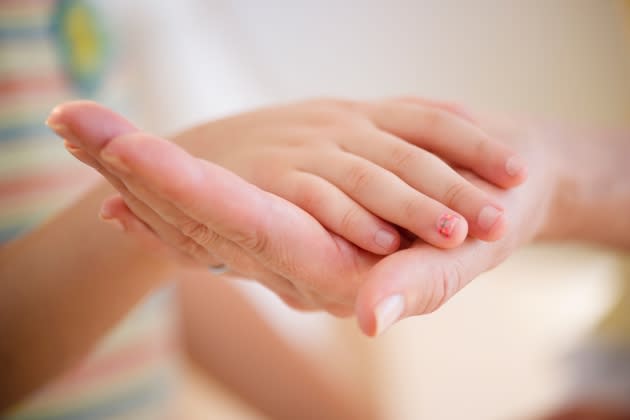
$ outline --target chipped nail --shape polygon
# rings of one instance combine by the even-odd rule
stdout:
[[[446,237],[450,237],[459,221],[460,218],[458,216],[451,214],[443,214],[438,220],[438,225],[437,223],[438,231],[441,235]]]

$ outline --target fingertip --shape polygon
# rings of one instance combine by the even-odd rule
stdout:
[[[400,234],[395,229],[387,227],[379,228],[374,235],[372,243],[368,250],[368,251],[373,252],[379,255],[388,255],[400,248],[401,241]]]
[[[360,329],[366,336],[371,337],[376,337],[376,325],[375,318],[372,311],[371,306],[366,305],[363,301],[365,299],[358,299],[355,308],[355,313],[358,325]]]
[[[518,155],[511,155],[506,152],[506,158],[502,159],[502,164],[499,164],[498,167],[488,174],[488,180],[492,182],[499,187],[507,189],[521,185],[528,178],[528,170],[527,165],[524,159]]]
[[[518,155],[513,155],[506,160],[505,165],[505,171],[509,176],[513,178],[520,179],[526,177],[527,173],[527,165],[524,159]]]
[[[95,102],[81,100],[67,102],[57,105],[51,112],[46,120],[46,124],[60,136],[77,145],[82,144],[89,147],[100,148],[112,138],[125,133],[137,131],[136,127],[123,117],[111,110]]]
[[[448,249],[456,247],[462,244],[468,235],[468,223],[464,217],[456,213],[452,213],[445,213],[439,217],[436,223],[437,239],[433,245],[443,248]]]
[[[401,266],[399,262],[404,261],[404,254],[408,254],[409,250],[405,250],[388,257],[377,264],[370,271],[367,278],[358,291],[355,303],[355,313],[359,327],[366,336],[373,337],[380,335],[395,323],[404,317],[408,309],[408,303],[406,276],[401,276]]]
[[[369,298],[357,299],[355,310],[358,324],[361,330],[366,336],[371,337],[380,336],[392,326],[403,318],[406,310],[406,299],[403,293],[394,293],[384,296],[378,300]]]
[[[507,223],[504,211],[501,207],[489,204],[483,207],[478,214],[476,222],[476,227],[471,233],[471,235],[481,240],[488,242],[493,242],[502,238],[507,230]]]
[[[141,240],[144,245],[151,247],[161,247],[161,241],[151,229],[131,211],[122,197],[117,194],[104,200],[99,211],[99,218],[103,221],[113,226],[122,232],[131,234]]]
[[[127,213],[131,213],[123,199],[120,195],[116,194],[105,199],[101,205],[99,212],[99,217],[104,220],[115,218],[119,218],[124,217]]]
[[[504,214],[502,214],[495,223],[490,230],[485,233],[482,237],[478,238],[486,242],[493,242],[502,239],[506,232],[507,228],[507,223],[506,218]]]

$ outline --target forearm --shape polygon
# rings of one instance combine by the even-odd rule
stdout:
[[[120,319],[143,296],[167,275],[168,265],[142,248],[135,240],[100,221],[97,216],[102,199],[112,191],[103,186],[97,188],[42,227],[0,249],[0,282],[3,290],[0,296],[0,402],[0,411],[59,374],[83,357],[100,337]]]
[[[260,316],[247,300],[225,282],[207,280],[207,276],[196,276],[192,274],[179,283],[184,337],[187,349],[194,362],[233,391],[248,404],[271,418],[278,419],[374,419],[379,418],[374,399],[361,394],[359,390],[364,388],[359,384],[353,389],[338,378],[332,377],[332,372],[317,366],[307,357],[287,344]]]
[[[549,147],[549,152],[554,158],[550,160],[559,181],[555,186],[550,215],[540,236],[543,238],[565,240],[577,240],[625,249],[630,249],[630,129],[601,131],[552,127],[549,131],[550,137],[543,147]]]

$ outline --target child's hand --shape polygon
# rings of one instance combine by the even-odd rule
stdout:
[[[525,180],[525,170],[518,157],[502,144],[491,139],[471,122],[446,106],[419,100],[407,99],[373,103],[321,100],[264,109],[205,124],[178,136],[176,141],[195,156],[217,163],[265,190],[291,201],[311,214],[325,227],[365,249],[376,254],[387,254],[398,248],[401,238],[393,225],[400,226],[433,246],[450,249],[460,244],[468,234],[483,240],[497,240],[502,234],[505,226],[502,207],[456,173],[449,165],[471,169],[481,177],[501,187],[511,187]],[[127,123],[128,131],[137,131]]]
[[[392,225],[400,226],[437,248],[451,248],[460,244],[468,234],[486,241],[496,240],[504,233],[505,221],[501,205],[457,174],[451,166],[470,169],[482,178],[500,187],[514,187],[525,179],[526,171],[520,160],[509,148],[492,139],[468,119],[446,105],[411,99],[376,102],[361,102],[318,100],[264,109],[202,125],[177,137],[177,142],[195,156],[204,158],[225,167],[265,190],[291,201],[311,214],[327,228],[364,249],[377,254],[388,254],[399,246],[399,236]]]

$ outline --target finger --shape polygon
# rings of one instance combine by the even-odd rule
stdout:
[[[102,220],[112,223],[120,227],[121,229],[135,238],[147,249],[157,252],[163,252],[182,263],[192,266],[198,266],[200,263],[189,256],[182,253],[162,241],[158,235],[132,212],[120,195],[116,195],[105,200],[102,205],[99,216]]]
[[[128,187],[114,174],[102,166],[100,162],[86,152],[86,150],[71,143],[65,142],[64,146],[74,157],[99,171],[124,198],[123,202],[125,209],[128,205],[139,221],[146,223],[161,240],[173,248],[179,257],[185,260],[193,260],[204,265],[215,265],[220,263],[215,257],[189,237],[184,235],[167,222],[135,194],[129,191]],[[105,219],[123,220],[122,217],[128,216],[125,212],[118,199],[114,198],[112,202],[105,201],[102,206],[100,216]],[[121,211],[121,219],[108,214],[113,210]],[[127,217],[128,221],[134,220]]]
[[[118,114],[92,101],[79,100],[67,102],[59,105],[54,108],[46,121],[47,125],[57,134],[73,146],[82,148],[89,154],[96,157],[102,148],[113,138],[120,135],[139,131],[133,124]]]
[[[284,178],[283,183],[276,193],[292,202],[312,215],[325,227],[352,242],[363,249],[376,254],[388,254],[396,250],[400,243],[400,236],[395,228],[372,214],[366,210],[333,185],[318,176],[304,172],[294,172]]]
[[[479,125],[479,121],[474,117],[471,111],[462,105],[454,102],[438,100],[427,98],[412,96],[404,96],[402,97],[391,98],[393,102],[409,103],[410,104],[440,108],[444,110],[452,113],[462,118],[475,125]]]
[[[152,215],[149,217],[146,216],[147,210],[142,206],[142,202],[137,204],[135,212],[130,208],[125,198],[121,195],[117,195],[107,199],[103,202],[99,213],[99,217],[104,220],[115,219],[119,220],[125,224],[141,224],[146,232],[139,229],[130,233],[144,236],[148,239],[143,242],[149,246],[164,248],[169,249],[172,257],[177,259],[180,263],[192,266],[200,266],[207,267],[208,265],[215,266],[223,263],[208,252],[199,252],[196,258],[183,247],[177,247],[172,244],[176,243],[169,236],[174,234],[160,220]],[[142,219],[138,214],[144,214],[149,223]],[[148,233],[150,233],[153,239],[149,243]]]
[[[192,220],[199,222],[203,226],[212,226],[218,235],[231,240],[265,265],[270,265],[276,273],[287,278],[304,278],[303,273],[307,271],[318,273],[318,278],[329,279],[323,281],[322,290],[331,287],[338,288],[330,281],[338,275],[336,263],[347,263],[340,260],[338,244],[322,226],[310,215],[287,201],[263,191],[223,168],[213,164],[193,158],[182,149],[167,141],[144,134],[138,134],[118,137],[110,142],[100,155],[116,170],[127,174],[132,173],[163,201],[171,203]],[[197,234],[199,243],[211,248],[216,235],[207,235],[203,229]],[[323,268],[318,261],[329,261],[331,265]],[[354,265],[357,261],[346,261]],[[194,238],[196,232],[190,232]]]
[[[97,159],[102,167],[122,180],[136,176],[136,184],[153,185],[169,199],[161,202],[175,202],[182,206],[195,212],[199,195],[193,196],[191,186],[196,187],[195,193],[201,193],[200,178],[207,174],[208,181],[214,181],[204,187],[203,193],[210,191],[219,191],[222,203],[212,209],[213,217],[219,226],[229,226],[253,219],[257,222],[261,222],[263,211],[257,211],[255,217],[247,203],[255,204],[254,208],[265,211],[269,204],[259,190],[228,171],[215,165],[204,165],[178,147],[162,139],[141,133],[129,122],[117,114],[95,103],[87,101],[76,101],[60,105],[53,110],[47,121],[48,125],[70,143],[79,146]],[[123,163],[122,159],[128,159],[131,166],[136,165],[133,169],[145,170],[131,173],[130,166]],[[237,232],[230,232],[236,236],[244,229],[240,224]],[[239,187],[233,189],[228,188],[233,182]],[[146,153],[149,146],[152,153]],[[171,161],[171,154],[177,158]]]
[[[425,245],[417,245],[386,257],[371,270],[359,291],[355,309],[360,327],[367,336],[379,335],[398,320],[415,315],[427,314],[436,310],[480,273],[494,266],[493,253],[489,248],[494,245],[470,239],[460,247],[445,251],[440,251]]]
[[[405,228],[436,247],[451,248],[460,245],[466,236],[468,231],[466,220],[462,216],[440,203],[415,190],[395,175],[371,162],[349,153],[338,153],[329,160],[336,161],[335,165],[306,164],[305,169],[322,177],[339,188],[350,197],[375,215],[389,222]]]
[[[281,293],[276,293],[281,300],[289,307],[298,311],[307,312],[320,311],[321,309],[319,306],[305,300],[300,297],[295,297],[297,296]]]
[[[238,267],[239,274],[251,277],[286,300],[290,297],[292,306],[297,307],[299,301],[301,309],[312,308],[322,309],[322,305],[313,302],[311,297],[299,292],[290,281],[265,269],[251,257],[241,252],[236,245],[225,239],[219,238],[214,245],[215,252],[224,256],[226,260],[220,260],[189,236],[185,235],[169,222],[176,220],[188,220],[186,226],[192,226],[193,222],[170,204],[159,199],[131,177],[124,184],[117,177],[101,167],[99,162],[95,162],[84,150],[71,146],[73,153],[88,161],[101,172],[105,173],[109,179],[113,179],[124,198],[118,197],[108,200],[102,205],[101,216],[104,219],[121,221],[123,225],[143,223],[134,215],[138,215],[149,224],[163,244],[170,244],[179,259],[190,264],[217,265],[224,263],[232,267]],[[190,228],[196,232],[204,231],[204,228]],[[133,213],[128,209],[127,204],[133,209]],[[168,215],[163,216],[160,211]],[[126,213],[122,210],[127,207]]]
[[[442,158],[461,167],[470,169],[480,176],[498,186],[509,188],[521,184],[527,177],[526,165],[522,158],[505,145],[491,138],[477,126],[443,109],[407,103],[389,101],[372,104],[368,112],[372,120],[377,127],[420,147],[433,152]]]
[[[264,266],[286,278],[309,285],[324,294],[335,295],[351,295],[360,277],[373,263],[375,257],[371,254],[357,249],[342,239],[324,229],[312,216],[283,199],[260,190],[227,170],[206,162],[200,162],[172,143],[145,134],[139,139],[120,137],[113,141],[110,136],[122,133],[133,133],[135,128],[110,111],[93,103],[70,103],[59,107],[49,121],[66,129],[88,149],[96,151],[102,162],[101,149],[106,148],[110,160],[124,164],[119,173],[127,175],[131,172],[163,200],[173,203],[190,218],[215,227],[220,230],[219,234],[230,239]],[[337,278],[345,278],[345,282],[337,282]]]
[[[229,267],[234,267],[236,271],[245,276],[254,278],[274,292],[289,295],[294,294],[296,299],[300,294],[289,280],[265,269],[253,258],[248,254],[243,252],[238,246],[227,239],[213,234],[207,227],[196,222],[189,218],[171,204],[160,199],[141,184],[131,179],[124,182],[129,194],[126,199],[133,203],[134,213],[141,215],[166,243],[173,244],[180,254],[192,256],[197,261],[207,265],[225,264]],[[213,237],[211,250],[202,244],[210,241],[204,238],[211,234]]]
[[[469,235],[483,240],[490,241],[499,239],[505,231],[505,220],[502,207],[485,192],[466,180],[443,161],[431,153],[407,143],[396,137],[384,132],[366,133],[362,136],[363,142],[347,142],[346,149],[350,152],[358,155],[390,171],[418,191],[438,201],[463,216],[468,221]],[[361,148],[356,146],[362,144]]]

